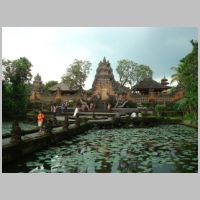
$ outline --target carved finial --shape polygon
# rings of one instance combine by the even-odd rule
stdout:
[[[104,63],[106,63],[106,59],[104,55],[103,62]]]

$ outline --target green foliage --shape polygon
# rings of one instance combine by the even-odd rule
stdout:
[[[184,117],[184,120],[186,123],[189,122],[189,124],[196,126],[198,126],[197,120],[197,116],[193,113],[186,113]]]
[[[7,60],[3,60],[2,65],[3,63],[3,79],[4,77],[3,86],[3,99],[2,104],[3,110],[2,108],[3,118],[4,120],[11,119],[17,119],[25,117],[26,113],[28,98],[29,91],[31,86],[29,83],[32,77],[31,73],[31,69],[32,65],[28,59],[23,57],[23,58],[18,59],[13,61]]]
[[[135,68],[137,67],[137,63],[136,63],[131,60],[130,60],[122,59],[124,60],[119,60],[118,63],[116,70],[119,75],[119,81],[122,86],[126,85],[127,84],[132,85],[134,80],[135,80]]]
[[[6,82],[12,83],[13,85],[16,84],[16,85],[21,84],[29,83],[32,77],[31,73],[31,69],[32,65],[28,59],[24,57],[20,57],[22,58],[13,61],[9,60],[3,60],[2,64],[3,66],[3,74]]]
[[[161,116],[163,111],[164,111],[165,107],[165,105],[160,104],[156,104],[155,107],[155,111],[157,114],[157,116]]]
[[[186,112],[185,111],[186,109],[188,104],[187,100],[189,99],[186,98],[184,98],[178,101],[174,104],[174,108],[178,111]]]
[[[72,89],[78,89],[82,91],[84,87],[84,84],[86,80],[87,76],[88,75],[90,70],[91,64],[89,61],[84,61],[76,59],[75,59],[71,65],[67,68],[67,70],[66,74],[63,75],[62,80],[64,82]]]
[[[71,100],[72,101],[68,101],[68,107],[75,107],[76,105],[76,103],[75,102]]]
[[[193,47],[192,51],[182,59],[181,59],[179,64],[178,67],[173,68],[176,70],[176,74],[174,74],[172,78],[176,77],[179,83],[183,86],[185,95],[184,99],[178,102],[177,101],[176,109],[181,110],[186,113],[192,113],[194,114],[196,119],[197,119],[198,111],[198,65],[198,42],[192,40],[191,43]]]
[[[137,104],[131,101],[128,101],[125,106],[127,108],[137,108]]]
[[[153,72],[150,68],[149,66],[144,65],[140,65],[131,60],[123,59],[124,60],[119,60],[118,63],[116,70],[119,75],[119,81],[122,86],[128,85],[132,86],[136,83],[144,79],[145,78],[152,78]]]
[[[149,66],[144,65],[140,65],[136,67],[136,82],[139,82],[146,78],[152,78],[153,74],[153,72]]]
[[[58,81],[51,80],[51,81],[46,82],[44,86],[44,92],[43,90],[44,94],[48,95],[49,94],[49,90],[48,92],[49,88],[50,88],[55,85],[58,84]]]
[[[27,107],[28,109],[33,110],[37,112],[42,109],[42,103],[40,102],[28,102]]]
[[[144,107],[148,107],[147,108],[151,107],[151,103],[147,103],[149,102],[145,103],[142,103],[143,108]]]

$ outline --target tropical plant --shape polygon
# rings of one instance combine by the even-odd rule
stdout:
[[[176,72],[171,79],[176,80],[183,86],[185,96],[184,97],[181,101],[177,102],[177,109],[182,110],[185,114],[190,113],[194,115],[193,119],[197,120],[198,112],[198,42],[192,40],[191,43],[193,48],[191,52],[181,59],[179,65],[175,68]]]

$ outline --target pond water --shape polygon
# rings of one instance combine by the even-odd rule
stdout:
[[[2,134],[6,134],[11,132],[12,127],[12,123],[10,122],[2,122]],[[37,127],[37,124],[36,123],[34,124],[22,122],[19,122],[19,126],[24,130],[28,130],[33,129]]]
[[[149,128],[116,129],[90,130],[84,134],[76,136],[69,141],[66,140],[61,142],[56,145],[36,153],[32,156],[21,161],[9,168],[3,169],[3,172],[28,172],[43,173],[48,172],[59,173],[92,173],[96,172],[127,173],[158,173],[181,172],[189,172],[191,173],[198,172],[198,130],[180,125],[162,125],[157,127]]]

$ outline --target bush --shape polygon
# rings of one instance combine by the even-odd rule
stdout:
[[[193,113],[186,113],[184,117],[184,120],[185,122],[190,124],[196,126],[198,125],[198,121],[195,114]]]
[[[148,107],[147,108],[151,107],[151,104],[149,103],[142,103],[143,108],[144,107]]]
[[[157,114],[157,116],[162,116],[162,112],[164,111],[165,107],[165,105],[157,104],[155,106],[155,111]]]
[[[28,105],[28,109],[31,110],[40,110],[42,107],[42,103],[40,102],[29,102]]]
[[[137,104],[131,101],[128,101],[125,106],[127,108],[137,108]]]

